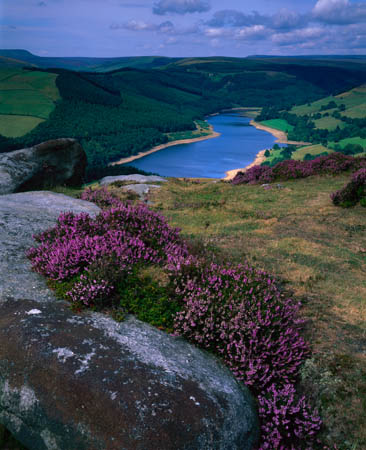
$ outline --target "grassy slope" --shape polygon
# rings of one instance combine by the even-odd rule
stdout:
[[[205,246],[218,248],[219,254],[235,262],[248,260],[256,266],[272,273],[283,279],[287,288],[306,303],[301,312],[307,320],[306,335],[313,348],[313,356],[304,369],[303,388],[320,408],[327,427],[323,437],[337,443],[340,450],[366,448],[366,364],[365,341],[366,319],[366,283],[365,279],[366,241],[365,209],[359,206],[346,210],[333,207],[328,194],[342,187],[349,178],[348,174],[335,177],[311,177],[307,179],[284,182],[285,189],[265,190],[259,186],[233,186],[228,184],[202,181],[198,184],[175,180],[164,186],[160,192],[155,194],[156,208],[170,219],[171,224],[182,228],[184,234],[203,242]]]
[[[360,145],[365,148],[366,148],[366,139],[365,139],[358,137],[355,137],[351,138],[346,138],[338,142],[337,144],[338,144],[343,148],[348,144],[356,144]],[[331,146],[334,146],[336,143],[332,142],[334,143],[330,143]]]
[[[2,69],[0,73],[0,134],[9,137],[17,137],[22,136],[34,128],[41,122],[49,117],[55,106],[55,102],[60,98],[55,82],[57,75],[48,73],[38,72],[30,72],[19,70]]]
[[[328,104],[330,101],[334,101],[338,106],[344,103],[346,110],[340,114],[342,115],[354,118],[361,118],[366,116],[366,85],[362,85],[351,90],[338,95],[334,97],[330,96],[314,102],[309,105],[296,106],[290,111],[298,115],[311,114],[319,112],[322,113],[327,112],[331,115],[334,109],[324,111],[320,111],[321,107]]]
[[[320,154],[324,152],[330,153],[334,151],[332,150],[327,148],[320,144],[314,144],[316,145],[305,146],[298,148],[292,155],[292,159],[299,160],[303,160],[306,154],[316,155]]]
[[[260,122],[262,125],[282,131],[287,132],[292,131],[294,127],[287,122],[286,120],[282,119],[270,119],[272,120],[268,120]]]

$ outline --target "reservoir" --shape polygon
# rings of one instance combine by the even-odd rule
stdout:
[[[228,112],[207,118],[208,123],[212,125],[215,131],[222,134],[218,137],[188,144],[182,144],[166,148],[131,162],[130,165],[148,172],[158,173],[158,175],[176,177],[219,178],[225,177],[225,171],[245,167],[253,162],[258,152],[263,149],[272,148],[276,140],[273,135],[265,131],[257,129],[249,124],[251,119],[232,112]]]

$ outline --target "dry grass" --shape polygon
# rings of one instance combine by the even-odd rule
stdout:
[[[187,180],[172,180],[152,195],[157,209],[168,218],[171,224],[180,227],[186,236],[202,241],[207,248],[215,248],[219,258],[225,258],[237,262],[245,260],[278,276],[289,290],[304,303],[302,314],[307,320],[306,335],[313,348],[313,356],[304,367],[302,375],[302,387],[320,409],[326,425],[322,438],[327,444],[336,443],[339,449],[366,449],[366,220],[366,210],[360,206],[350,209],[334,208],[329,197],[330,193],[343,186],[349,178],[347,174],[335,177],[315,177],[282,183],[283,187],[266,190],[260,186],[233,186],[223,182],[214,183],[210,180],[202,181],[198,184]]]

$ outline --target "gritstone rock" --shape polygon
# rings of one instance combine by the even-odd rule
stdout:
[[[79,143],[74,139],[58,139],[41,143],[32,147],[0,154],[0,194],[6,194],[19,191],[35,190],[60,184],[74,185],[81,184],[87,162],[85,153]]]
[[[146,176],[138,174],[131,174],[131,175],[109,176],[102,178],[99,182],[102,186],[110,184],[117,181],[124,181],[122,182],[130,181],[147,184],[151,183],[162,182],[167,182],[168,180],[159,176]]]

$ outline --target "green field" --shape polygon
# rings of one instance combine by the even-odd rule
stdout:
[[[314,121],[316,128],[324,129],[328,129],[329,131],[333,130],[337,128],[337,125],[340,129],[345,127],[345,123],[340,120],[335,118],[331,116],[326,116],[328,117],[323,117]]]
[[[32,72],[20,70],[14,70],[4,69],[0,71],[0,134],[9,137],[20,137],[29,132],[48,117],[55,107],[55,102],[60,99],[59,93],[55,83],[57,75],[43,72]]]
[[[333,147],[338,144],[342,149],[348,144],[354,144],[361,145],[365,150],[366,148],[366,139],[358,137],[355,137],[351,138],[347,138],[342,140],[338,142],[332,142],[328,144],[333,148]]]
[[[306,154],[316,155],[320,154],[324,152],[332,153],[334,151],[320,144],[314,144],[316,145],[305,146],[298,148],[292,155],[292,159],[297,160],[303,160]]]
[[[0,114],[0,134],[6,137],[20,137],[24,135],[30,131],[34,128],[40,123],[45,120],[32,116],[12,115],[8,115]]]
[[[261,124],[262,125],[279,130],[284,132],[288,132],[293,130],[294,127],[287,122],[286,120],[280,119],[270,119],[272,120],[268,120],[260,122]]]

